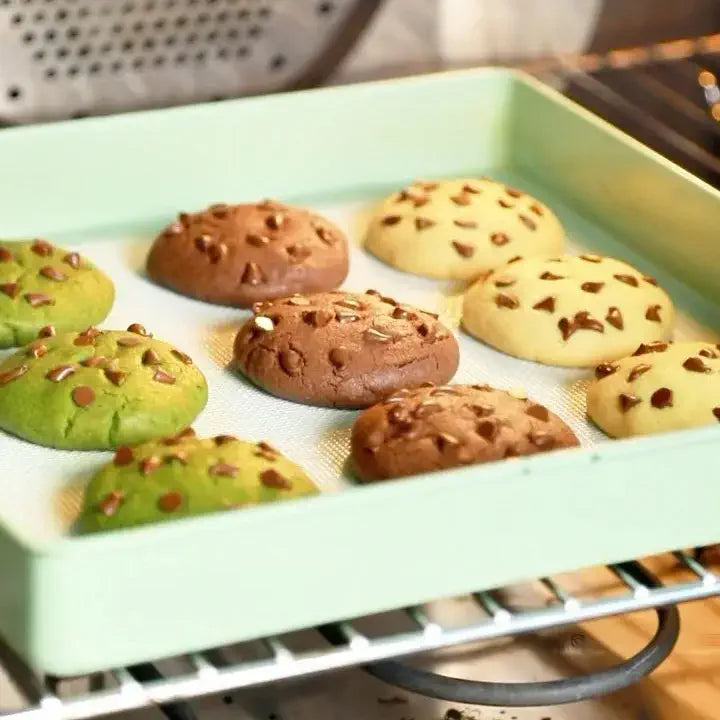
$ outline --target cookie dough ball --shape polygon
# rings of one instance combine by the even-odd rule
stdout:
[[[83,510],[78,523],[78,531],[86,533],[115,529],[301,497],[315,494],[319,491],[303,470],[265,442],[255,443],[241,441],[229,435],[222,435],[208,439],[196,439],[191,429],[176,436],[134,447],[123,447],[118,450],[113,461],[101,469],[91,481],[86,491]]]
[[[616,259],[592,255],[583,255],[578,257],[532,258],[517,260],[493,272],[472,286],[465,295],[462,324],[471,335],[510,355],[552,365],[571,366],[591,366],[630,354],[641,343],[663,340],[670,335],[674,321],[674,308],[668,295],[658,287],[655,279]]]
[[[207,387],[204,377],[185,353],[164,342],[152,338],[141,325],[133,324],[127,332],[101,331],[91,327],[81,333],[68,333],[54,337],[43,337],[20,350],[0,365],[0,428],[21,438],[40,445],[65,449],[109,449],[176,433],[190,424],[207,403]]]
[[[36,239],[31,241],[0,241],[0,349],[23,345],[34,339],[43,326],[52,325],[60,332],[78,330],[100,322],[108,315],[114,300],[114,286],[106,275],[78,253],[56,247],[45,240]]]
[[[346,238],[338,228],[327,220],[309,211],[267,200],[257,204],[214,205],[204,211],[192,214],[184,213],[157,238],[147,259],[147,272],[153,280],[182,294],[219,304],[250,308],[253,302],[286,296],[299,292],[313,292],[333,289],[342,283],[348,273],[348,251]]]
[[[450,380],[457,369],[459,354],[457,341],[452,333],[438,321],[437,316],[397,302],[374,291],[360,294],[337,291],[306,296],[301,295],[261,304],[236,336],[234,355],[236,368],[257,385],[274,395],[306,404],[349,408],[366,407],[400,388],[417,386],[424,382],[444,383]]]
[[[614,437],[624,437],[676,430],[720,423],[720,345],[704,342],[685,342],[674,344],[658,342],[640,346],[632,356],[597,366],[594,380],[587,393],[587,410],[590,417],[603,431]]]
[[[443,387],[426,387],[414,390],[403,390],[360,414],[353,427],[351,444],[353,465],[358,478],[364,481],[373,481],[532,454],[578,445],[578,440],[572,431],[563,421],[540,404],[528,399],[521,393],[496,390],[486,385],[451,385]]]
[[[464,178],[435,182],[417,182],[384,200],[371,223],[365,247],[380,259],[403,271],[429,277],[471,280],[515,257],[557,254],[564,252],[565,234],[559,221],[550,209],[529,195],[486,178]]]

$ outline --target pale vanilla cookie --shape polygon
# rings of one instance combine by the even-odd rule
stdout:
[[[641,344],[666,339],[672,330],[675,313],[671,300],[653,278],[616,259],[586,254],[578,257],[534,258],[513,261],[474,284],[465,295],[463,309],[463,325],[469,333],[492,346],[511,355],[551,365],[572,366],[591,366],[628,355]]]
[[[595,371],[596,378],[587,392],[587,411],[589,416],[604,432],[614,437],[623,437],[696,427],[720,423],[720,345],[707,342],[686,342],[674,344],[657,342],[641,345],[632,356],[598,366]]]
[[[418,181],[406,188],[387,197],[380,205],[370,225],[365,245],[367,250],[389,264],[405,272],[437,278],[470,280],[519,256],[544,256],[563,253],[566,235],[558,219],[550,209],[529,195],[487,178],[462,178],[442,181]]]

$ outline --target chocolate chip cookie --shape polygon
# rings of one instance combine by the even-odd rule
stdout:
[[[24,345],[34,339],[41,328],[51,323],[59,332],[77,330],[102,321],[110,311],[114,300],[114,285],[105,274],[78,253],[57,247],[45,240],[37,239],[29,241],[0,241],[0,348]]]
[[[564,422],[545,407],[516,392],[505,392],[482,384],[424,387],[413,390],[402,390],[361,413],[353,426],[351,445],[352,459],[356,475],[361,481],[373,481],[528,455],[579,445],[576,436]]]
[[[254,316],[242,327],[235,340],[234,361],[237,369],[260,387],[277,396],[312,405],[352,408],[366,407],[400,388],[417,386],[424,382],[444,383],[451,379],[457,368],[459,356],[458,344],[453,334],[432,314],[400,303],[369,289],[365,295],[338,291],[311,295],[299,295],[260,304],[254,308]]]
[[[508,354],[551,365],[572,366],[591,366],[631,354],[639,344],[667,339],[673,329],[675,312],[672,302],[654,278],[617,259],[588,254],[576,256],[519,259],[496,270],[472,286],[464,297],[462,326],[473,336]]]
[[[187,354],[166,343],[155,339],[140,325],[132,324],[127,332],[103,331],[91,327],[80,333],[67,333],[55,336],[52,328],[45,328],[37,340],[21,349],[0,364],[0,428],[36,444],[65,449],[108,449],[146,441],[156,437],[174,434],[191,423],[207,402],[206,380]]]
[[[348,250],[346,238],[338,228],[327,220],[309,211],[267,200],[259,203],[232,205],[218,204],[198,213],[182,213],[156,240],[147,258],[147,272],[153,280],[182,294],[219,304],[248,308],[255,302],[289,295],[298,292],[314,292],[332,289],[341,284],[348,272]]]
[[[720,345],[708,342],[685,342],[673,344],[657,342],[640,345],[634,354],[616,361],[600,364],[595,371],[595,380],[587,391],[587,410],[590,417],[603,431],[614,437],[624,437],[689,428],[720,423]]]
[[[176,519],[188,516],[274,502],[315,494],[319,491],[303,470],[265,442],[255,443],[241,441],[229,434],[207,439],[196,439],[191,429],[177,435],[131,448],[126,446],[118,449],[113,460],[96,474],[86,490],[83,510],[78,523],[78,531],[87,533]]]
[[[558,219],[548,207],[524,192],[486,178],[461,178],[441,181],[418,181],[384,199],[370,225],[366,241],[367,250],[389,264],[403,271],[428,277],[471,280],[515,257],[559,254],[564,251],[565,233]]]

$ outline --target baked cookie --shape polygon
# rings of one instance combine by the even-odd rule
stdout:
[[[0,428],[35,444],[66,449],[108,449],[173,434],[190,424],[206,404],[207,388],[204,377],[186,354],[161,341],[152,339],[142,326],[134,324],[126,332],[98,330],[92,327],[82,332],[52,336],[52,328],[45,329],[39,339],[21,349],[0,364]]]
[[[403,271],[429,277],[471,280],[515,257],[559,254],[564,251],[565,233],[559,221],[550,209],[529,195],[486,178],[462,178],[453,180],[427,182],[419,181],[385,199],[371,222],[366,241],[367,250],[389,264]]]
[[[181,213],[178,220],[169,226],[156,240],[147,259],[147,272],[153,280],[182,294],[215,303],[247,308],[257,301],[286,296],[298,292],[313,292],[333,289],[342,283],[348,273],[348,251],[346,238],[338,228],[327,220],[306,210],[267,200],[256,204],[225,205],[219,204],[194,214]]]
[[[630,354],[639,344],[662,340],[670,335],[674,321],[674,309],[670,299],[653,278],[616,259],[587,254],[578,257],[538,258],[520,259],[494,271],[471,287],[465,295],[462,321],[466,330],[475,337],[508,354],[551,365],[574,366],[591,366]]]
[[[79,531],[86,533],[132,526],[317,494],[318,490],[303,470],[265,442],[256,443],[244,442],[226,434],[208,439],[196,439],[192,430],[187,430],[180,435],[134,447],[119,447],[113,461],[102,468],[90,482],[85,494],[83,510],[77,526]]]
[[[366,407],[402,387],[413,387],[427,381],[441,383],[449,381],[456,371],[459,358],[458,344],[453,334],[437,320],[437,316],[399,303],[370,289],[365,295],[338,291],[305,296],[301,295],[260,304],[254,308],[255,314],[241,329],[236,338],[234,354],[236,368],[257,385],[274,395],[306,404],[349,408]]]
[[[720,345],[706,342],[685,342],[674,344],[657,342],[641,345],[632,356],[599,365],[595,371],[595,380],[587,391],[587,411],[589,416],[604,432],[614,437],[634,436],[720,423]]]
[[[102,321],[110,311],[114,300],[114,285],[105,274],[77,253],[56,247],[45,240],[36,239],[31,241],[0,241],[0,349],[23,345],[34,339],[42,327],[51,324],[60,332],[77,330]]]
[[[353,465],[358,478],[364,481],[379,480],[526,455],[578,445],[578,440],[570,428],[559,418],[544,407],[526,398],[524,393],[496,390],[486,385],[451,385],[442,387],[425,387],[413,390],[403,390],[360,414],[353,427],[351,444]]]

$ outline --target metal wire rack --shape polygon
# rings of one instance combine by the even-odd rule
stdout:
[[[320,645],[309,651],[297,653],[280,636],[260,640],[265,649],[265,657],[237,661],[228,649],[216,649],[184,657],[185,670],[166,678],[152,665],[116,669],[107,674],[103,683],[89,677],[87,691],[67,696],[59,690],[61,683],[56,679],[37,675],[7,648],[3,648],[0,659],[15,684],[28,701],[28,707],[4,716],[6,720],[78,720],[156,705],[163,705],[295,678],[301,678],[394,658],[403,657],[461,644],[569,625],[589,620],[720,595],[720,577],[687,552],[675,552],[676,560],[691,573],[692,579],[653,588],[638,582],[622,563],[607,567],[623,584],[625,592],[607,597],[578,598],[556,578],[544,578],[539,581],[548,594],[548,606],[522,609],[504,603],[502,592],[484,591],[471,596],[484,613],[477,622],[457,627],[448,627],[433,619],[432,605],[405,608],[402,612],[413,625],[408,631],[371,636],[360,629],[361,621],[347,621],[335,624],[333,630],[345,640],[340,646]]]

